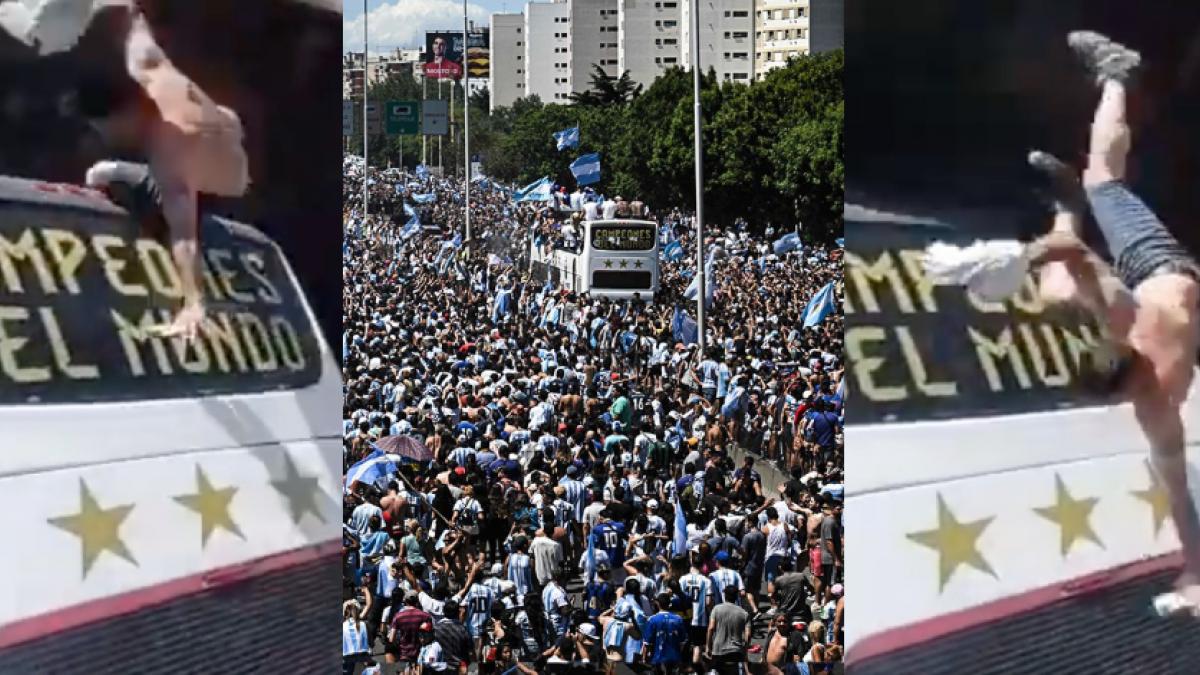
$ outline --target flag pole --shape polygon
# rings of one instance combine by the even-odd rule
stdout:
[[[367,6],[367,0],[363,0],[364,21],[363,90],[363,148],[364,154],[363,192],[362,196],[363,204],[363,221],[365,225],[368,212],[369,155],[368,148],[368,101],[369,67],[368,28],[369,14]]]
[[[462,58],[463,62],[463,86],[464,92],[463,96],[464,114],[463,118],[464,124],[464,174],[465,196],[464,204],[465,216],[465,240],[469,242],[472,238],[470,214],[470,166],[471,160],[469,150],[469,64],[468,58],[469,44],[467,5],[467,0],[463,0],[464,37]]]
[[[703,202],[703,157],[701,91],[700,50],[700,0],[695,0],[693,4],[692,58],[694,106],[694,150],[697,253],[697,278],[698,282],[697,309],[698,347],[702,360],[705,349],[705,304],[706,294]]]

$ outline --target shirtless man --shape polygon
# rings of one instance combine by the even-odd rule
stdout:
[[[1048,173],[1057,188],[1056,215],[1051,233],[1031,243],[1025,256],[1039,265],[1040,294],[1048,301],[1081,305],[1097,317],[1106,336],[1091,365],[1106,390],[1130,399],[1137,419],[1151,447],[1152,466],[1169,495],[1171,511],[1183,549],[1184,567],[1175,593],[1169,595],[1168,610],[1200,616],[1200,520],[1189,492],[1182,408],[1192,381],[1200,339],[1200,267],[1124,182],[1131,135],[1126,122],[1127,85],[1140,60],[1139,54],[1096,33],[1074,32],[1068,43],[1094,74],[1102,94],[1091,127],[1089,158],[1080,183],[1067,166],[1044,152],[1031,153],[1030,164]],[[1112,253],[1116,269],[1107,266],[1079,240],[1085,197]]]
[[[100,162],[87,172],[87,185],[132,195],[128,204],[142,221],[165,221],[165,231],[182,284],[183,306],[170,326],[160,332],[194,340],[206,317],[202,287],[203,266],[199,246],[199,193],[230,197],[243,196],[249,184],[248,161],[242,144],[243,134],[240,118],[230,109],[218,105],[172,64],[152,35],[146,19],[131,5],[131,25],[123,43],[127,75],[83,78],[78,96],[81,111],[106,143],[114,152],[133,152],[145,157],[145,165],[122,162]],[[147,234],[162,236],[152,224]]]

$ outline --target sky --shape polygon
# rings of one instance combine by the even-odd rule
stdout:
[[[463,6],[462,0],[367,0],[371,49],[372,52],[392,51],[396,48],[417,48],[423,46],[425,31],[430,30],[450,30],[462,28]],[[363,42],[363,0],[343,0],[343,51],[361,51]],[[487,26],[490,15],[495,12],[520,12],[524,5],[524,0],[468,0],[468,17],[479,26]]]

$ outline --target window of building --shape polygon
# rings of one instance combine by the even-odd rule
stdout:
[[[676,45],[678,42],[678,40],[674,38],[667,38],[662,40],[663,44],[666,45]]]
[[[519,34],[523,31],[522,30],[521,28],[517,28],[516,31],[517,34]]]
[[[664,57],[662,62],[669,64],[673,64],[677,62],[677,58],[675,57]]]
[[[748,79],[748,74],[744,72],[737,72],[733,74],[733,79],[738,80],[743,80]]]
[[[797,30],[797,34],[800,39],[806,39],[807,37],[807,29],[802,28]]]
[[[725,13],[728,17],[731,13],[733,18],[745,18],[749,16],[748,11],[742,10],[738,10],[734,11]]]
[[[734,31],[731,33],[732,39],[744,39],[748,37],[748,31]]]
[[[654,61],[655,61],[656,64],[662,62],[662,58],[660,57],[655,57]]]
[[[678,4],[677,2],[663,2],[665,3],[662,3],[664,9],[672,9],[677,8]]]
[[[517,55],[517,60],[522,60],[523,56],[521,55]]]
[[[521,74],[523,73],[523,69],[517,69],[517,74]]]
[[[523,42],[521,41],[517,41],[516,44],[517,47],[523,46]]]
[[[673,28],[677,26],[678,22],[674,20],[663,20],[661,23],[662,27],[667,28]]]
[[[749,58],[749,54],[746,52],[736,52],[732,54],[734,59],[742,59],[744,60]]]

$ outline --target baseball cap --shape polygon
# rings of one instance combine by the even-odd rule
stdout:
[[[731,557],[727,551],[721,550],[716,554],[715,558],[718,562],[725,563],[729,562]]]
[[[844,588],[842,584],[834,584],[831,589],[831,593],[835,596],[840,596],[844,593]]]
[[[646,506],[651,509],[657,509],[659,506],[659,502],[655,499],[651,499],[647,501]]]
[[[597,630],[594,624],[590,623],[584,623],[580,625],[578,633],[583,636],[591,640],[598,640],[599,638]]]

